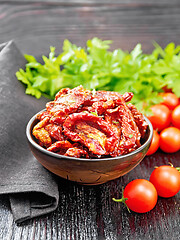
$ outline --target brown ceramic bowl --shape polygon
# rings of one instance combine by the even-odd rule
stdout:
[[[142,141],[142,146],[132,152],[128,154],[110,158],[96,159],[89,159],[70,157],[58,154],[48,151],[36,143],[36,142],[32,134],[32,129],[38,121],[36,118],[37,114],[31,118],[27,125],[26,133],[31,150],[36,159],[46,168],[50,171],[59,176],[63,178],[83,184],[88,185],[96,185],[101,184],[106,182],[120,177],[127,173],[137,166],[142,160],[145,156],[149,148],[153,134],[153,129],[150,122],[146,117],[145,119],[148,124],[147,131],[145,137]]]

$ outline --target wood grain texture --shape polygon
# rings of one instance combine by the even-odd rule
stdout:
[[[180,37],[180,30],[179,26],[180,18],[180,6],[173,1],[173,5],[167,4],[154,3],[150,4],[133,3],[121,4],[102,4],[98,5],[88,4],[79,4],[65,5],[62,3],[57,4],[49,2],[43,3],[5,3],[0,4],[0,43],[14,39],[20,49],[25,53],[36,55],[41,55],[49,52],[49,46],[52,45],[56,47],[59,52],[61,48],[64,40],[66,38],[83,47],[88,39],[96,36],[103,39],[109,39],[113,40],[112,48],[121,48],[125,50],[131,50],[138,42],[142,43],[143,50],[150,52],[153,48],[152,42],[156,41],[164,47],[168,43],[172,41],[178,44]]]
[[[0,1],[0,43],[14,39],[21,51],[38,57],[49,52],[49,45],[55,46],[59,52],[64,39],[67,38],[76,44],[83,46],[88,39],[95,36],[105,39],[109,39],[113,40],[112,48],[121,48],[125,50],[131,50],[138,42],[142,43],[143,51],[150,52],[153,48],[152,42],[156,41],[163,46],[172,41],[179,45],[180,33],[179,25],[180,21],[180,5],[179,0],[161,1],[151,0],[147,2],[143,0],[129,1],[116,0],[111,2],[107,0],[100,1],[90,0],[85,2],[81,0],[67,1],[27,1]],[[40,239],[45,240],[82,240],[86,239],[99,240],[135,240],[167,240],[180,240],[180,192],[175,197],[167,199],[159,198],[157,205],[151,212],[144,214],[129,213],[123,205],[113,202],[112,197],[120,197],[122,187],[132,180],[138,178],[143,178],[148,179],[154,167],[171,162],[176,166],[179,166],[180,152],[173,154],[165,154],[159,151],[155,155],[145,158],[140,165],[126,175],[118,179],[99,186],[89,187],[79,185],[65,180],[59,179],[60,202],[57,210],[52,214],[31,220],[19,226],[14,223],[7,196],[1,196],[0,201],[0,240],[36,240]]]
[[[175,197],[166,199],[159,198],[156,207],[150,212],[145,214],[129,213],[125,206],[112,201],[112,197],[120,197],[122,192],[121,189],[129,182],[137,178],[143,178],[148,179],[154,167],[171,162],[176,166],[179,166],[180,152],[173,154],[165,154],[160,151],[152,156],[147,157],[132,171],[126,175],[118,179],[102,185],[89,187],[76,184],[59,178],[59,182],[60,200],[58,208],[55,212],[49,215],[31,220],[21,225],[17,226],[13,221],[8,202],[6,197],[0,197],[0,239],[29,240],[39,239],[46,240],[61,240],[72,239],[77,240],[90,239],[94,240],[103,239],[113,240],[120,239],[127,239],[150,240],[155,239],[164,240],[168,239],[176,240],[180,239],[180,193],[178,193]]]
[[[125,0],[127,1],[119,0],[111,0],[113,1],[105,0],[98,0],[100,1],[94,0],[65,0],[34,0],[30,2],[33,3],[37,3],[44,4],[42,3],[50,4],[63,5],[61,4],[68,5],[72,5],[76,4],[85,5],[95,5],[97,6],[107,4],[105,5],[120,4],[130,4],[134,5],[141,4],[146,5],[153,4],[158,5],[162,5],[166,4],[167,5],[171,5],[175,4],[177,5],[179,4],[179,0],[170,0],[172,1],[165,0],[161,1],[163,0],[157,2],[157,0],[151,0],[147,1],[141,0]],[[28,3],[29,5],[29,1],[27,0],[0,0],[0,3],[6,3],[17,4]]]

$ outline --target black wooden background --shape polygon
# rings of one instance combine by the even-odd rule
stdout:
[[[0,43],[14,39],[17,45],[23,53],[31,54],[38,57],[49,52],[49,46],[55,46],[59,52],[63,42],[66,38],[78,45],[84,46],[86,41],[95,36],[105,40],[109,39],[113,40],[112,49],[119,48],[130,51],[136,44],[140,42],[145,52],[151,52],[153,48],[153,41],[157,42],[163,47],[172,41],[180,45],[180,0],[151,0],[147,1],[143,0],[109,1],[78,0],[56,1],[27,1],[0,1]],[[175,197],[167,199],[159,198],[158,203],[152,211],[146,214],[128,213],[125,207],[112,201],[112,197],[120,197],[122,187],[135,178],[144,178],[148,180],[154,166],[171,162],[176,166],[180,166],[180,152],[173,154],[167,154],[160,151],[149,157],[145,157],[141,164],[128,174],[118,179],[99,186],[86,187],[74,183],[59,179],[60,200],[58,209],[50,215],[34,219],[18,226],[14,222],[10,209],[8,200],[6,196],[0,197],[0,240],[15,240],[60,239],[64,240],[68,239],[77,240],[91,239],[110,240],[122,239],[139,240],[153,240],[160,239],[175,240],[180,239],[180,192]]]

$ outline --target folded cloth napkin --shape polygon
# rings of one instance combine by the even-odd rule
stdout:
[[[45,98],[38,100],[31,96],[25,94],[25,87],[17,79],[15,74],[19,69],[24,66],[26,62],[24,57],[18,49],[13,41],[11,41],[0,45],[0,194],[8,194],[10,199],[10,203],[13,215],[16,222],[19,223],[25,220],[51,212],[57,208],[59,196],[58,186],[56,177],[38,163],[36,159],[33,156],[27,143],[25,131],[27,123],[32,116],[39,111],[44,108],[47,101]]]

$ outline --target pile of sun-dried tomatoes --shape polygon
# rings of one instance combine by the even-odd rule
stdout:
[[[46,110],[37,116],[38,122],[33,129],[33,134],[40,145],[50,151],[67,156],[88,158],[113,157],[131,152],[141,146],[140,140],[145,136],[147,125],[142,114],[131,104],[125,104],[129,102],[133,96],[133,94],[129,92],[122,95],[116,92],[104,91],[92,91],[84,89],[81,85],[73,89],[66,88],[59,91],[56,96],[54,101],[47,103]]]

